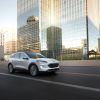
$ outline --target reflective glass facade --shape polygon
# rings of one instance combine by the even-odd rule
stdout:
[[[18,37],[18,51],[25,51],[29,50],[34,51],[38,51],[39,53],[40,49],[40,45],[39,34],[39,1],[37,0],[17,0],[18,15],[17,19],[18,17],[18,35],[17,33]]]
[[[45,55],[51,58],[52,57],[58,59],[60,56],[62,48],[62,36],[61,21],[61,0],[41,0],[40,5],[40,17],[41,25],[40,23],[41,31],[41,52]]]
[[[98,32],[99,34],[98,25],[98,0],[61,0],[62,2],[62,34],[62,43],[63,47],[62,52],[62,59],[66,60],[67,59],[88,59],[89,55],[89,51],[93,50],[97,52],[98,44]]]
[[[93,52],[91,53],[96,52],[97,56],[99,56],[99,47],[100,49],[99,42],[99,27],[98,4],[98,0],[18,0],[18,50],[37,50],[39,51],[46,56],[51,58],[55,58],[61,60],[85,60],[90,58],[91,59],[96,59],[90,54],[91,50]]]

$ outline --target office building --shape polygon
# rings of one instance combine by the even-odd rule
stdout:
[[[13,53],[15,53],[17,50],[17,43],[16,32],[13,31],[15,30],[11,30],[4,32],[4,52],[5,56],[10,55]]]

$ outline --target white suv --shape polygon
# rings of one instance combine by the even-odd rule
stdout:
[[[8,65],[8,71],[11,73],[15,72],[16,69],[24,69],[29,71],[32,76],[36,76],[40,71],[45,72],[51,72],[55,73],[58,69],[59,71],[59,61],[58,61],[54,59],[47,58],[39,53],[27,52],[19,52],[12,54],[9,59],[8,62],[9,60]]]

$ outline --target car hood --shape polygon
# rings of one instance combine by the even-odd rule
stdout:
[[[45,61],[49,63],[59,63],[59,61],[55,59],[49,58],[37,58],[38,61]]]

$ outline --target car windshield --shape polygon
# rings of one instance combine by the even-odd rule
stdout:
[[[31,58],[46,58],[46,57],[39,53],[27,52],[26,54]]]

